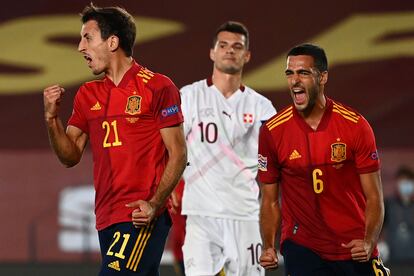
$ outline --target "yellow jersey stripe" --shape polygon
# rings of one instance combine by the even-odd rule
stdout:
[[[345,118],[355,123],[357,123],[359,118],[360,117],[356,118],[352,116],[347,115],[341,112],[336,109],[333,109],[333,112],[339,113],[341,115]]]
[[[266,123],[267,127],[268,126],[278,120],[287,113],[291,111],[293,107],[292,106],[290,107],[281,113],[278,113],[276,117]]]
[[[352,115],[356,113],[351,114],[340,109],[339,109],[335,106],[334,105],[333,110],[336,110],[337,112],[342,114],[342,115],[351,117],[355,119],[355,120],[359,120],[359,116],[357,115]]]
[[[268,126],[269,131],[270,131],[277,126],[287,121],[293,117],[293,115],[291,112],[290,115],[286,118],[282,120],[280,120],[271,126]]]
[[[338,104],[334,103],[333,106],[339,110],[340,110],[349,115],[355,116],[359,116],[356,113]]]

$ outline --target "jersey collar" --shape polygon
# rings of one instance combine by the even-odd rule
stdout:
[[[104,79],[106,85],[110,88],[115,88],[115,87],[121,88],[125,88],[132,79],[135,79],[135,77],[138,73],[141,67],[135,60],[132,61],[132,65],[124,75],[122,78],[121,82],[116,86],[115,85],[106,75]]]

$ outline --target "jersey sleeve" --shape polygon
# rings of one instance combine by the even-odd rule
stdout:
[[[180,92],[182,101],[182,105],[181,106],[184,119],[184,134],[186,137],[191,130],[192,124],[192,108],[191,110],[192,104],[192,90],[190,85],[188,85],[181,88]]]
[[[263,98],[261,102],[261,109],[262,113],[261,114],[260,121],[263,123],[276,114],[276,110],[273,105],[271,101],[264,97]]]
[[[82,100],[82,93],[83,87],[80,87],[75,96],[74,101],[72,113],[67,125],[71,125],[76,127],[80,129],[85,133],[89,133],[88,122],[82,110],[82,104],[81,106]]]
[[[279,175],[277,156],[274,149],[274,145],[271,134],[266,125],[263,125],[260,130],[259,138],[258,155],[258,178],[261,183],[276,183],[278,179]]]
[[[357,170],[360,174],[373,172],[379,169],[380,165],[374,134],[372,129],[367,121],[361,116],[359,124],[358,132],[356,136],[355,147],[355,161]]]
[[[160,129],[163,128],[173,126],[179,124],[183,122],[183,117],[181,109],[181,102],[180,95],[178,89],[170,79],[164,76],[160,75],[162,79],[162,85],[154,91],[153,98],[153,106],[154,114],[157,123]]]

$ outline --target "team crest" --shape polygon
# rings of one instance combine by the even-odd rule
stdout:
[[[125,113],[127,113],[131,115],[135,115],[141,113],[141,100],[142,98],[143,97],[134,95],[129,97],[128,98],[126,106]]]
[[[338,162],[340,162],[346,160],[346,144],[344,143],[333,143],[335,144],[331,144],[331,161]]]

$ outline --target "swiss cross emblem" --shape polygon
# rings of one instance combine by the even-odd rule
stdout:
[[[250,113],[244,113],[243,115],[243,119],[244,123],[252,123],[253,121],[253,115]]]

